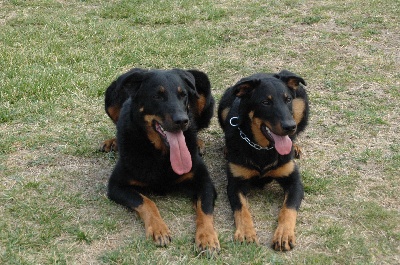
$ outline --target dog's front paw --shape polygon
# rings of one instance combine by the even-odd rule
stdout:
[[[241,225],[239,228],[238,226],[234,236],[235,241],[241,242],[254,243],[258,244],[258,240],[255,229],[254,228],[252,224],[249,226]]]
[[[206,226],[201,226],[197,227],[195,241],[198,251],[205,253],[208,257],[209,255],[211,256],[215,254],[218,254],[220,250],[220,244],[218,238],[217,232],[215,230],[212,225],[204,225]]]
[[[240,242],[254,243],[258,244],[258,240],[252,219],[245,200],[244,197],[241,197],[241,202],[242,200],[243,205],[241,210],[236,210],[234,214],[235,220],[236,229],[234,237],[234,240]]]
[[[161,218],[154,218],[146,227],[146,237],[148,238],[152,238],[156,245],[162,247],[166,246],[171,243],[172,240],[170,235],[170,231],[167,226]]]
[[[284,225],[278,225],[273,238],[272,247],[277,251],[287,251],[292,250],[295,246],[295,237],[294,228],[290,228]]]
[[[281,210],[279,214],[278,221],[278,226],[274,234],[272,243],[272,247],[277,251],[287,251],[293,249],[295,246],[295,227],[297,212],[295,209],[290,209],[285,206]]]

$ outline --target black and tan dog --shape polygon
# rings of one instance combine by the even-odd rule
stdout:
[[[294,231],[297,213],[303,197],[303,188],[298,168],[294,161],[295,154],[300,152],[299,148],[294,148],[292,142],[298,133],[304,130],[307,124],[308,116],[308,97],[302,84],[306,85],[304,80],[291,72],[284,70],[277,74],[268,74],[260,73],[242,79],[233,86],[227,89],[220,102],[218,113],[219,122],[225,133],[228,183],[227,191],[236,224],[235,240],[259,243],[248,206],[246,195],[252,185],[261,187],[275,179],[283,187],[285,194],[284,202],[278,218],[278,226],[273,237],[273,249],[278,250],[291,250],[295,244],[295,235]]]
[[[206,74],[200,71],[175,69],[169,70],[147,70],[135,68],[121,76],[109,86],[106,92],[105,102],[106,112],[117,125],[117,141],[113,139],[105,142],[103,149],[107,151],[118,146],[119,158],[109,180],[108,187],[108,195],[110,199],[118,203],[136,211],[143,220],[147,237],[152,238],[158,246],[168,245],[171,241],[171,233],[161,216],[154,202],[144,195],[145,190],[150,190],[163,193],[181,188],[189,193],[193,200],[197,215],[195,242],[199,249],[211,252],[218,251],[220,246],[213,222],[213,212],[216,193],[207,169],[199,153],[197,141],[197,131],[208,126],[213,113],[214,101],[211,95],[210,83]]]

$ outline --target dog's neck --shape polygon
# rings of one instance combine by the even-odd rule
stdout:
[[[243,122],[243,117],[245,117],[245,115],[240,115],[240,107],[241,99],[237,97],[233,103],[231,108],[229,117],[231,117],[229,121],[230,125],[234,127],[237,127],[239,132],[240,137],[245,141],[252,147],[257,150],[270,150],[274,148],[275,147],[271,146],[263,147],[258,144],[254,142],[254,139],[250,139],[247,135],[253,135],[249,132],[243,132],[240,126]]]

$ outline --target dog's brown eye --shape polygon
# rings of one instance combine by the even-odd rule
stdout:
[[[290,97],[288,97],[285,99],[286,103],[291,103],[292,102],[292,98]]]

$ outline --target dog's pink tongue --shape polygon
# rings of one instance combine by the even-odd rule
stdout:
[[[275,148],[279,154],[284,155],[289,154],[291,151],[292,147],[292,143],[291,139],[287,136],[280,136],[270,132],[274,140],[275,144]]]
[[[192,166],[192,162],[190,153],[186,145],[185,138],[182,130],[176,133],[166,132],[165,133],[170,146],[170,160],[173,171],[179,175],[187,173],[191,170]]]

